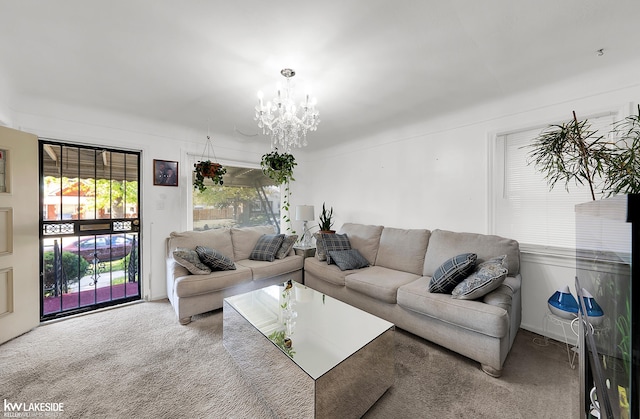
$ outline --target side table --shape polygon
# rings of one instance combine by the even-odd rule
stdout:
[[[293,248],[296,255],[299,255],[304,257],[304,258],[316,256],[315,255],[316,248],[312,246],[308,247],[300,246],[294,246]]]
[[[562,328],[568,358],[571,369],[575,369],[576,366],[575,361],[576,355],[578,352],[579,338],[578,317],[571,319],[562,318],[553,314],[554,313],[547,312],[544,317],[543,328],[545,336],[544,337],[545,343],[548,343],[548,338],[546,335],[550,324],[558,326]],[[595,334],[600,333],[608,329],[608,318],[605,317],[602,324],[595,327],[592,324],[592,333]]]
[[[571,369],[575,369],[575,358],[578,351],[578,332],[577,325],[573,324],[578,322],[578,318],[570,319],[561,318],[547,311],[545,314],[543,325],[543,330],[545,335],[544,339],[546,344],[548,341],[547,332],[550,324],[560,326],[562,330],[568,358]],[[568,335],[568,328],[571,334],[572,335]],[[568,339],[571,336],[571,341]]]
[[[304,256],[302,257],[304,258],[311,257],[315,257],[316,247],[311,246],[307,247],[303,246],[294,246],[293,248],[296,255]],[[304,284],[305,280],[304,279],[304,270],[303,268],[302,275],[302,283]]]

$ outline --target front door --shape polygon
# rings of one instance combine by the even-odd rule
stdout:
[[[37,326],[39,322],[39,310],[38,239],[38,138],[34,135],[0,126],[0,344],[24,333]]]
[[[139,278],[140,232],[139,206],[140,188],[139,182],[140,152],[71,144],[40,139],[41,173],[41,278],[41,320],[46,320],[140,299],[141,293]]]

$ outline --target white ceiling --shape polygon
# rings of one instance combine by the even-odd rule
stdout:
[[[640,1],[634,0],[371,0],[266,1],[262,0],[120,0],[98,1],[76,0],[0,0],[0,76],[10,88],[9,106],[21,99],[51,99],[65,103],[137,115],[194,129],[205,129],[209,122],[212,131],[231,136],[258,133],[252,114],[258,89],[270,98],[282,77],[279,73],[285,66],[295,69],[297,86],[309,85],[318,99],[321,121],[318,131],[309,135],[310,149],[317,149],[387,129],[419,122],[445,112],[569,78],[580,73],[637,59],[640,52],[636,39],[640,21]],[[261,135],[247,140],[268,141]],[[605,55],[596,54],[603,47]]]

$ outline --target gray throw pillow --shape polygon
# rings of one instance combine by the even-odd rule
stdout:
[[[218,251],[204,246],[196,246],[196,251],[202,262],[203,262],[209,267],[213,270],[235,270],[236,266],[232,260]]]
[[[279,249],[276,254],[276,259],[282,259],[286,257],[290,252],[298,238],[298,235],[286,235]]]
[[[345,250],[350,250],[351,246],[347,234],[334,234],[320,233],[324,248],[327,254],[327,265],[332,263],[330,251]]]
[[[474,271],[477,255],[473,253],[464,253],[451,258],[438,267],[430,280],[428,290],[432,293],[451,293],[454,288]]]
[[[284,234],[264,234],[259,238],[248,259],[273,262],[276,256],[276,254],[280,248],[284,239]]]
[[[451,294],[453,298],[469,300],[480,298],[499,287],[504,281],[507,275],[508,271],[506,267],[506,254],[482,263],[478,265],[472,274],[455,287]]]
[[[211,273],[211,269],[205,264],[201,261],[197,253],[194,249],[182,248],[176,248],[173,252],[173,259],[179,264],[184,267],[192,274],[207,274]]]
[[[316,241],[316,258],[320,261],[326,261],[327,257],[326,256],[326,252],[322,239],[322,234],[320,233],[316,233],[315,232],[314,237]]]
[[[369,266],[368,260],[361,255],[357,249],[351,249],[347,250],[332,250],[328,252],[331,258],[332,262],[336,264],[342,271],[346,270],[357,269],[363,268]]]

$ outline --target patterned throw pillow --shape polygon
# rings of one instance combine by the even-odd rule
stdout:
[[[327,254],[327,265],[332,263],[330,252],[331,251],[348,250],[352,249],[347,234],[333,234],[321,233],[321,239],[323,242],[324,248]]]
[[[201,260],[209,267],[213,270],[235,270],[236,266],[232,260],[218,251],[204,246],[196,246],[196,251]]]
[[[248,259],[273,262],[277,253],[281,246],[284,239],[284,234],[263,234],[258,240]]]
[[[326,261],[327,257],[326,251],[322,240],[322,234],[320,233],[316,233],[315,232],[314,237],[316,241],[316,258],[320,261]]]
[[[332,260],[342,271],[346,270],[357,269],[363,268],[369,266],[368,260],[361,255],[357,249],[352,249],[348,250],[332,250],[328,252]]]
[[[286,236],[285,236],[283,241],[279,249],[276,254],[276,259],[282,259],[286,257],[289,253],[293,247],[299,236],[295,235],[288,235]]]
[[[184,248],[176,248],[173,252],[173,257],[176,262],[187,269],[191,274],[207,274],[211,273],[211,269],[205,264],[201,261],[196,251],[192,249]]]
[[[464,253],[456,256],[445,261],[434,273],[429,283],[429,292],[434,293],[451,293],[454,288],[462,281],[473,272],[475,265],[477,255],[473,253]]]
[[[498,288],[506,278],[508,271],[506,264],[506,254],[482,263],[478,265],[473,273],[454,288],[452,295],[453,298],[470,300],[479,298]]]

